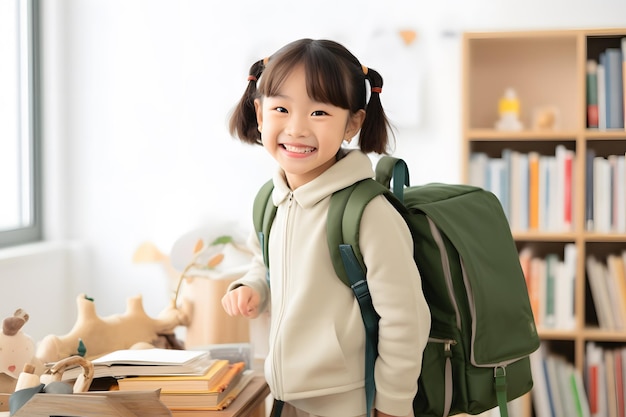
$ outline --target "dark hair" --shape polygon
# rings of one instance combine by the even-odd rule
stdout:
[[[304,64],[308,94],[314,100],[331,104],[354,113],[361,109],[365,110],[366,114],[359,137],[359,148],[366,153],[374,152],[380,154],[387,154],[390,126],[381,104],[379,96],[383,85],[383,80],[379,73],[373,69],[362,66],[356,57],[343,46],[333,41],[323,40],[301,39],[288,44],[266,59],[257,61],[250,67],[247,88],[231,116],[229,127],[230,133],[247,143],[262,144],[254,106],[254,100],[263,96],[272,96],[277,94],[283,82],[297,64]],[[368,103],[366,81],[370,83],[370,97]]]

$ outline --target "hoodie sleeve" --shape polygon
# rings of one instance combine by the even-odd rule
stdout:
[[[250,270],[244,274],[244,276],[234,281],[228,286],[227,291],[230,291],[240,286],[248,286],[257,291],[260,295],[260,305],[259,312],[263,312],[268,308],[269,302],[269,286],[266,279],[267,275],[267,269],[264,263],[259,241],[255,233],[251,232],[247,241],[247,245],[253,254]]]
[[[362,216],[359,243],[367,269],[367,279],[374,307],[380,316],[378,349],[379,353],[375,366],[376,398],[375,408],[390,415],[405,416],[412,412],[413,399],[417,392],[417,381],[421,371],[422,355],[428,339],[431,321],[430,312],[422,291],[421,278],[413,257],[413,243],[410,231],[405,221],[384,196],[378,196],[366,208]]]

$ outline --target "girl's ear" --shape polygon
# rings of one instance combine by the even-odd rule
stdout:
[[[258,126],[258,130],[261,131],[262,127],[262,116],[263,118],[262,105],[261,100],[257,98],[257,99],[254,100],[254,104],[257,122]]]
[[[350,139],[354,137],[358,133],[361,128],[366,115],[365,110],[361,109],[355,113],[350,116],[346,127],[345,138]]]

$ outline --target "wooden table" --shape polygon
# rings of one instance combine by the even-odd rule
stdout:
[[[270,392],[267,384],[263,376],[255,376],[248,385],[226,409],[219,411],[171,411],[172,417],[265,417],[265,400]],[[29,408],[34,409],[33,416],[47,415],[50,410],[49,404],[38,405],[39,400],[53,400],[60,407],[64,406],[67,407],[73,402],[67,400],[73,395],[36,394],[24,409]],[[118,414],[109,410],[104,411],[105,402],[101,404],[92,404],[88,407],[83,406],[81,411],[72,410],[72,415],[79,416],[99,416],[144,417],[144,414],[138,414],[133,410],[120,409]],[[9,411],[0,411],[0,417],[9,417]],[[165,407],[163,416],[169,413]],[[164,407],[162,403],[158,401],[154,404],[159,404]],[[114,395],[119,395],[122,393],[118,392]],[[67,413],[67,410],[59,410]],[[151,415],[158,415],[155,412]],[[97,395],[96,391],[92,394]],[[96,410],[92,407],[98,407]]]

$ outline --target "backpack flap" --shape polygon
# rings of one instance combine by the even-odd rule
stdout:
[[[430,187],[438,201],[422,202],[417,205],[437,226],[453,244],[459,254],[462,265],[472,329],[471,360],[472,364],[479,367],[505,366],[527,356],[539,347],[539,341],[517,250],[502,208],[495,195],[482,189],[468,186],[456,186],[462,193],[454,195],[454,188],[432,184],[423,187]],[[458,199],[458,204],[451,204],[441,200],[442,193],[450,193],[450,198]],[[506,337],[509,334],[516,334],[515,338]]]

